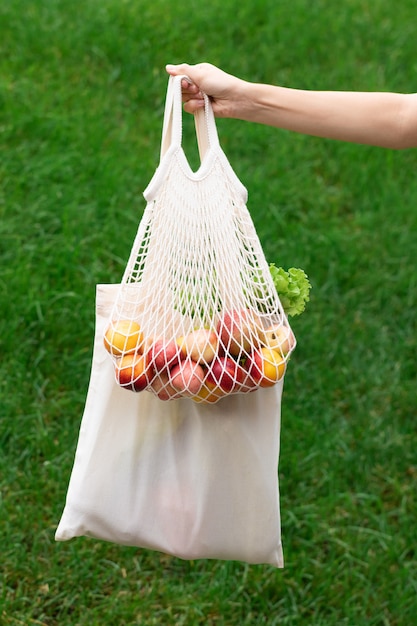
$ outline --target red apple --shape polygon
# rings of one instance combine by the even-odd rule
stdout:
[[[150,384],[151,388],[158,398],[163,401],[167,401],[171,399],[175,396],[178,396],[178,392],[174,389],[170,383],[170,378],[169,371],[170,370],[166,369],[158,374],[156,374]]]
[[[282,378],[286,369],[286,363],[285,359],[279,351],[264,347],[259,349],[254,350],[248,358],[245,365],[249,375],[259,386],[264,387],[272,386]]]
[[[182,358],[180,348],[175,340],[170,340],[167,342],[161,339],[157,339],[151,346],[147,353],[146,360],[147,358],[147,363],[151,365],[157,373],[160,373],[167,369],[169,369],[178,364]]]
[[[203,367],[188,357],[177,365],[175,365],[170,371],[170,383],[174,389],[184,395],[192,396],[198,394],[202,386],[204,377],[204,372]]]
[[[250,357],[247,358],[245,364],[242,368],[244,372],[243,377],[242,375],[243,380],[239,390],[244,393],[248,392],[252,392],[258,389],[259,385],[257,381],[249,374],[248,369],[250,361]]]
[[[116,365],[115,369],[116,379],[119,385],[130,390],[138,392],[146,388],[149,383],[149,380],[146,369],[146,360],[144,356],[138,353],[134,354],[127,354],[120,358]]]
[[[225,352],[235,357],[238,357],[249,353],[258,343],[258,334],[261,324],[257,314],[248,309],[236,310],[229,312],[225,312],[218,322],[216,331]]]
[[[207,383],[218,387],[225,392],[230,392],[237,389],[237,387],[242,385],[247,374],[243,368],[236,361],[229,357],[216,357],[209,367],[206,378]]]

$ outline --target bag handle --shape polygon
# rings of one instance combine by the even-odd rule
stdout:
[[[186,75],[169,76],[164,116],[160,156],[161,160],[170,147],[180,148],[182,144],[182,89],[181,84],[183,79],[190,80]],[[194,115],[196,133],[200,159],[202,161],[209,148],[217,147],[219,143],[215,119],[210,100],[206,94],[203,94],[204,100],[204,108],[198,109]]]

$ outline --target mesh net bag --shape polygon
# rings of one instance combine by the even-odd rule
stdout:
[[[246,204],[248,193],[237,177],[220,146],[210,100],[205,96],[205,107],[194,116],[201,163],[197,171],[192,170],[182,147],[182,109],[181,76],[169,79],[163,126],[160,163],[143,196],[147,202],[104,336],[104,344],[114,363],[115,378],[119,385],[131,391],[150,391],[163,401],[186,396],[197,402],[213,403],[230,394],[252,392],[261,387],[274,386],[284,375],[288,360],[296,342],[272,280],[267,262]]]

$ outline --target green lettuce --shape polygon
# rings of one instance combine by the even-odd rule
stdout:
[[[294,316],[299,315],[305,310],[306,304],[309,300],[311,285],[304,270],[297,268],[289,268],[287,272],[281,267],[276,267],[274,263],[270,263],[269,267],[272,278],[280,300],[285,312],[287,316]]]

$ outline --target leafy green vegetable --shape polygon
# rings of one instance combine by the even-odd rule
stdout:
[[[309,296],[311,285],[306,274],[302,269],[296,268],[291,268],[287,271],[280,267],[276,267],[274,263],[270,263],[269,268],[274,284],[285,312],[289,316],[295,316],[301,314],[305,309],[306,303],[310,300]]]

